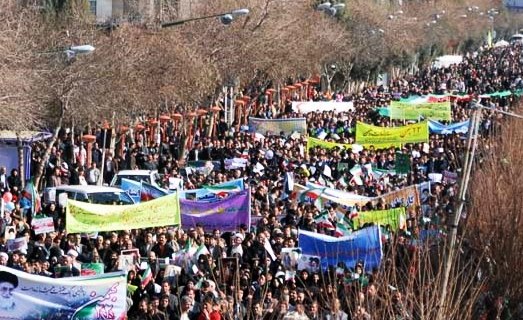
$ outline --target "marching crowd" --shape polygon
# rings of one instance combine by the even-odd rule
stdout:
[[[161,144],[147,143],[142,137],[127,145],[122,156],[107,156],[102,164],[100,131],[92,153],[91,166],[87,167],[82,145],[72,145],[65,131],[52,151],[44,173],[47,187],[68,184],[96,184],[100,178],[99,169],[104,167],[104,180],[107,184],[118,170],[139,168],[159,171],[167,182],[172,177],[183,180],[185,190],[242,178],[252,193],[252,216],[258,218],[253,226],[240,225],[235,233],[203,229],[200,225],[179,227],[171,226],[85,235],[66,233],[63,208],[53,202],[38,212],[33,212],[31,196],[23,187],[17,169],[7,172],[0,167],[0,185],[4,194],[10,192],[12,206],[6,206],[0,227],[0,265],[50,277],[80,276],[82,263],[103,263],[105,273],[119,270],[119,255],[122,250],[136,249],[151,268],[152,281],[144,281],[144,271],[137,267],[129,270],[129,319],[229,320],[250,319],[303,319],[326,320],[371,319],[379,308],[391,305],[386,317],[392,319],[416,319],[416,308],[405,296],[405,288],[398,283],[383,283],[377,270],[366,270],[364,264],[333,266],[325,270],[314,264],[289,275],[282,261],[282,249],[299,247],[297,234],[299,229],[329,234],[333,231],[317,225],[315,218],[323,212],[312,203],[301,201],[285,188],[284,175],[292,172],[296,183],[314,182],[360,195],[374,197],[411,185],[429,181],[431,174],[458,173],[465,150],[464,134],[431,134],[429,143],[408,144],[400,148],[353,150],[317,147],[307,150],[307,137],[303,135],[286,135],[279,132],[263,132],[263,139],[250,132],[228,127],[222,118],[214,137],[195,137],[193,146],[187,153],[187,161],[211,161],[216,164],[211,171],[187,170],[177,162],[182,138],[179,132],[172,129]],[[417,95],[457,93],[477,98],[481,94],[521,89],[523,71],[520,63],[521,47],[486,48],[466,55],[462,63],[439,69],[425,68],[415,74],[392,80],[387,90],[382,86],[368,87],[356,95],[320,93],[319,87],[309,92],[307,99],[314,101],[353,101],[354,110],[340,113],[333,111],[298,114],[289,107],[262,106],[259,116],[267,118],[283,118],[306,117],[309,137],[321,136],[326,141],[350,144],[355,142],[354,130],[357,120],[383,127],[400,126],[406,122],[383,117],[376,109],[388,106],[392,100]],[[393,250],[386,250],[385,259],[394,256],[398,268],[408,269],[410,251],[409,240],[417,238],[421,230],[438,230],[444,235],[448,217],[454,211],[456,188],[454,182],[436,181],[422,198],[421,206],[408,208],[407,228],[383,240],[400,245]],[[168,273],[164,261],[189,246],[203,245],[208,249],[173,275]],[[491,135],[501,129],[500,117],[494,112],[482,110],[481,144],[487,147]],[[452,123],[467,120],[471,113],[470,99],[452,98]],[[34,235],[30,220],[36,217],[53,217],[56,232]],[[517,101],[516,94],[502,97],[480,99],[483,105],[508,111]],[[6,229],[27,239],[27,247],[22,250],[8,251]],[[411,171],[405,175],[393,173],[398,152],[410,157]],[[356,164],[386,171],[381,175],[363,173],[361,182],[350,171]],[[390,204],[377,201],[353,208],[351,212],[390,208]],[[246,166],[227,170],[225,160],[235,157],[248,158]],[[504,311],[487,298],[481,313],[486,314]],[[254,98],[266,89],[253,86],[243,93]],[[40,160],[43,146],[34,145],[33,164]],[[329,212],[344,209],[334,203],[321,210]],[[268,239],[276,257],[271,256],[265,245]]]

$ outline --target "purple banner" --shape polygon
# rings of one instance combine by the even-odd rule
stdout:
[[[241,224],[250,225],[250,190],[245,190],[233,194],[223,200],[213,201],[197,201],[180,199],[181,223],[184,228],[194,227],[198,224],[202,225],[207,232],[217,228],[221,231],[236,231]]]

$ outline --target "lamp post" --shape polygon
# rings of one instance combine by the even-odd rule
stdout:
[[[66,100],[64,102],[61,98],[61,106],[60,115],[57,122],[54,133],[52,137],[48,142],[45,150],[42,156],[42,159],[38,165],[36,171],[35,175],[34,184],[37,189],[40,188],[40,182],[44,172],[44,168],[45,164],[49,158],[50,153],[53,146],[58,139],[58,135],[60,130],[62,126],[64,114],[66,110],[67,106],[69,102],[69,95],[67,94],[64,99]],[[67,59],[66,63],[77,55],[84,54],[88,54],[92,53],[95,49],[95,47],[88,44],[84,44],[86,45],[72,46],[67,49],[58,49],[54,51],[41,53],[36,53],[37,55],[48,54],[66,54]]]
[[[82,45],[78,45],[72,46],[65,48],[58,48],[54,50],[46,52],[41,52],[36,54],[41,55],[52,55],[61,54],[61,53],[66,55],[67,59],[71,59],[77,56],[78,55],[83,55],[92,53],[96,48],[93,46],[89,44],[84,44]]]
[[[231,10],[233,11],[223,13],[204,16],[200,17],[192,18],[181,20],[170,22],[162,23],[160,27],[165,28],[184,24],[188,22],[203,20],[213,18],[219,17],[222,24],[227,25],[231,24],[237,17],[248,15],[250,11],[246,8],[240,8],[242,9]]]
[[[338,13],[344,10],[346,5],[343,3],[333,4],[329,2],[324,2],[316,7],[318,11],[322,11],[326,13],[328,15],[334,17]]]
[[[67,59],[71,59],[76,57],[78,55],[88,54],[92,53],[95,49],[95,47],[91,45],[88,44],[84,45],[72,46],[62,52],[66,53]]]
[[[488,46],[490,47],[494,45],[494,41],[497,35],[495,29],[495,18],[499,13],[499,12],[496,8],[492,8],[487,11],[489,21],[488,42]]]
[[[76,54],[87,54],[93,52],[95,49],[95,47],[91,45],[87,44],[85,45],[71,46],[70,48],[65,51],[70,51]]]

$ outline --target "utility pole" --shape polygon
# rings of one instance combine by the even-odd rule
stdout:
[[[470,179],[471,172],[477,147],[477,142],[479,127],[481,120],[481,109],[486,109],[495,112],[504,114],[516,118],[523,119],[523,116],[516,114],[483,106],[478,102],[473,101],[471,104],[474,109],[469,125],[466,151],[464,164],[462,169],[462,173],[460,181],[460,187],[458,195],[458,203],[450,227],[448,251],[444,265],[444,275],[441,285],[441,293],[439,303],[438,320],[443,320],[448,318],[445,312],[449,306],[447,302],[448,285],[451,269],[457,252],[459,248],[457,244],[457,237],[458,227],[465,203]]]
[[[104,180],[105,168],[106,150],[107,146],[106,145],[107,135],[107,131],[109,128],[110,130],[108,122],[104,120],[103,125],[102,123],[103,135],[103,141],[102,146],[103,144],[102,153],[102,158],[99,179],[96,184],[100,186],[103,185]],[[113,114],[113,120],[114,118],[114,112]],[[114,137],[114,132],[113,135]]]
[[[111,138],[109,147],[109,151],[110,155],[114,158],[116,154],[115,152],[116,140],[116,129],[115,116],[115,112],[113,111],[111,123]]]
[[[464,165],[463,164],[458,197],[458,205],[455,211],[450,227],[448,252],[444,266],[444,270],[439,307],[439,314],[438,319],[442,320],[446,318],[445,312],[447,305],[447,301],[448,283],[450,275],[450,271],[454,261],[456,252],[459,249],[456,247],[458,226],[466,199],[466,195],[472,166],[474,161],[474,156],[477,144],[477,134],[481,115],[481,111],[478,106],[474,106],[474,110],[469,125],[467,142]]]

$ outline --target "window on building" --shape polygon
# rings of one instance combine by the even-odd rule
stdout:
[[[97,0],[89,0],[89,8],[90,12],[94,15],[96,15],[96,4]]]

